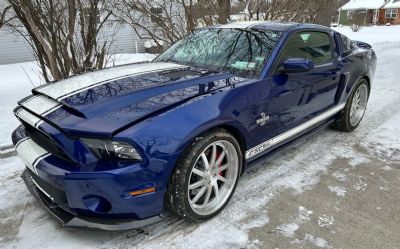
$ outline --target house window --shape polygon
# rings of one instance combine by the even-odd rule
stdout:
[[[385,18],[392,19],[393,19],[397,18],[397,14],[398,10],[396,9],[387,9],[385,13]]]

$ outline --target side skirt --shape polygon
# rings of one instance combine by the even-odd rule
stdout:
[[[332,124],[334,120],[333,119],[329,119],[328,121],[324,123],[319,125],[313,129],[294,139],[286,143],[276,147],[264,155],[254,159],[255,160],[248,160],[245,165],[244,168],[243,172],[244,172],[250,168],[261,166],[263,166],[266,161],[266,160],[270,159],[279,153],[287,150],[292,149],[300,145],[306,141],[304,140],[306,140],[314,135],[319,132],[326,129]]]
[[[345,104],[341,104],[328,110],[304,123],[285,132],[258,145],[246,151],[246,161],[256,156],[261,154],[271,148],[284,143],[284,142],[289,141],[297,136],[326,120],[335,115],[345,107]]]

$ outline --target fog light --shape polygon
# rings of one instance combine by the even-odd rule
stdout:
[[[85,206],[85,207],[94,212],[101,213],[107,213],[111,210],[112,206],[111,203],[104,198],[100,196],[92,195],[88,195],[84,197],[83,196],[82,201]]]

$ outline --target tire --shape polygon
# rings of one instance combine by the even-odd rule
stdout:
[[[218,129],[209,132],[203,136],[197,137],[191,145],[186,148],[177,164],[171,177],[165,199],[168,208],[174,213],[181,217],[191,220],[197,221],[209,219],[220,213],[229,202],[236,188],[242,168],[243,156],[239,145],[235,138],[229,133],[222,129]],[[210,164],[209,173],[207,173],[205,160]],[[214,164],[212,155],[215,155]],[[221,181],[225,178],[226,182]],[[208,200],[208,205],[205,201]]]
[[[340,131],[350,132],[356,129],[360,123],[364,116],[369,96],[369,87],[368,83],[366,79],[360,79],[356,84],[347,101],[345,106],[343,110],[339,112],[337,117],[333,125],[334,128]],[[354,102],[360,102],[359,107],[352,110],[355,106]],[[358,101],[355,100],[358,99]]]

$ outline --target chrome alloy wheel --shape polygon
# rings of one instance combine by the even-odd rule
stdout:
[[[356,91],[353,97],[350,109],[350,124],[353,126],[357,126],[363,117],[365,112],[368,100],[368,89],[366,85],[365,84],[361,84]]]
[[[228,199],[235,186],[239,171],[239,157],[235,147],[231,142],[224,140],[219,140],[209,145],[198,157],[191,171],[188,184],[188,201],[193,211],[199,215],[209,215],[219,210],[225,203]]]

